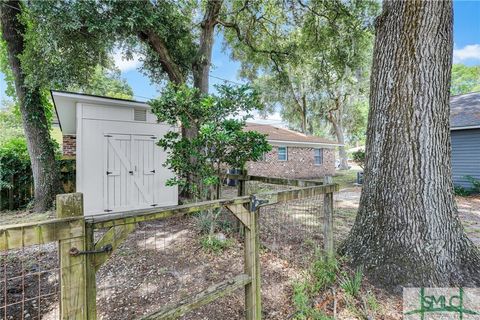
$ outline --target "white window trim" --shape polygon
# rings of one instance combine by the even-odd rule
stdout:
[[[278,152],[277,159],[277,160],[283,162],[288,161],[288,147],[286,146],[278,146],[277,149],[277,154]],[[285,159],[280,159],[280,148],[285,148]]]
[[[315,148],[314,151],[314,165],[317,166],[322,166],[324,161],[324,157],[323,148]],[[316,159],[317,157],[316,153],[318,149],[320,152],[320,156],[319,156],[321,160],[321,163],[316,163]]]

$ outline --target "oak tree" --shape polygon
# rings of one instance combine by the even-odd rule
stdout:
[[[376,21],[376,34],[371,81],[370,108],[367,132],[365,174],[359,210],[353,227],[341,251],[351,257],[353,265],[363,265],[368,276],[378,283],[393,287],[402,285],[423,286],[480,285],[480,255],[478,250],[467,237],[460,221],[453,191],[450,148],[449,97],[453,42],[452,31],[453,20],[452,1],[383,1],[383,11]]]

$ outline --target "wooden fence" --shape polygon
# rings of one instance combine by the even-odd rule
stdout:
[[[133,232],[137,223],[171,218],[217,208],[226,208],[240,221],[244,228],[244,272],[194,295],[186,298],[171,306],[166,306],[141,318],[142,319],[174,319],[192,310],[215,300],[241,287],[245,287],[245,303],[246,319],[262,319],[261,308],[258,216],[260,207],[324,194],[324,213],[326,222],[324,227],[325,251],[330,255],[334,253],[333,242],[333,193],[339,190],[336,184],[322,184],[318,182],[268,178],[255,176],[239,175],[228,176],[239,180],[238,189],[239,196],[232,199],[223,199],[163,208],[157,208],[83,217],[83,197],[82,193],[63,194],[57,196],[57,219],[41,222],[0,227],[0,251],[5,251],[25,248],[29,246],[58,242],[60,280],[60,319],[96,320],[96,273],[121,243],[125,241],[129,233]],[[259,181],[302,187],[292,190],[273,192],[248,196],[244,195],[245,189],[245,181]],[[107,229],[101,238],[95,241],[94,230]]]
[[[14,210],[22,208],[28,205],[33,198],[34,194],[33,179],[31,172],[29,168],[28,172],[21,172],[8,177],[8,183],[11,187],[0,188],[0,210]],[[63,192],[68,193],[75,192],[75,184],[76,176],[75,159],[63,159],[59,160],[60,170],[60,176]]]

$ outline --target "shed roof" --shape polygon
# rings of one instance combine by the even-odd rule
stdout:
[[[151,108],[147,103],[131,100],[92,95],[87,94],[62,91],[51,90],[51,94],[55,109],[55,116],[53,120],[53,124],[58,124],[63,134],[76,134],[76,103],[88,103],[101,106],[112,106],[144,108]]]
[[[451,129],[454,130],[474,128],[480,127],[480,92],[473,92],[475,93],[470,93],[451,97],[450,102],[450,121]]]
[[[283,128],[276,127],[271,125],[263,124],[251,123],[247,123],[246,128],[247,131],[257,131],[264,134],[268,134],[267,140],[278,144],[284,142],[291,144],[295,144],[305,146],[333,146],[342,146],[338,142],[327,139],[320,137],[307,135],[299,132]]]

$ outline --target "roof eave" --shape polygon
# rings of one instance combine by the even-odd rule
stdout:
[[[457,130],[461,130],[476,129],[480,129],[480,125],[473,125],[475,126],[471,126],[455,127],[451,127],[450,130],[452,131]]]
[[[280,140],[270,139],[266,138],[269,143],[276,144],[296,145],[304,147],[338,147],[345,146],[342,144],[335,143],[317,142],[310,142],[298,141]]]

